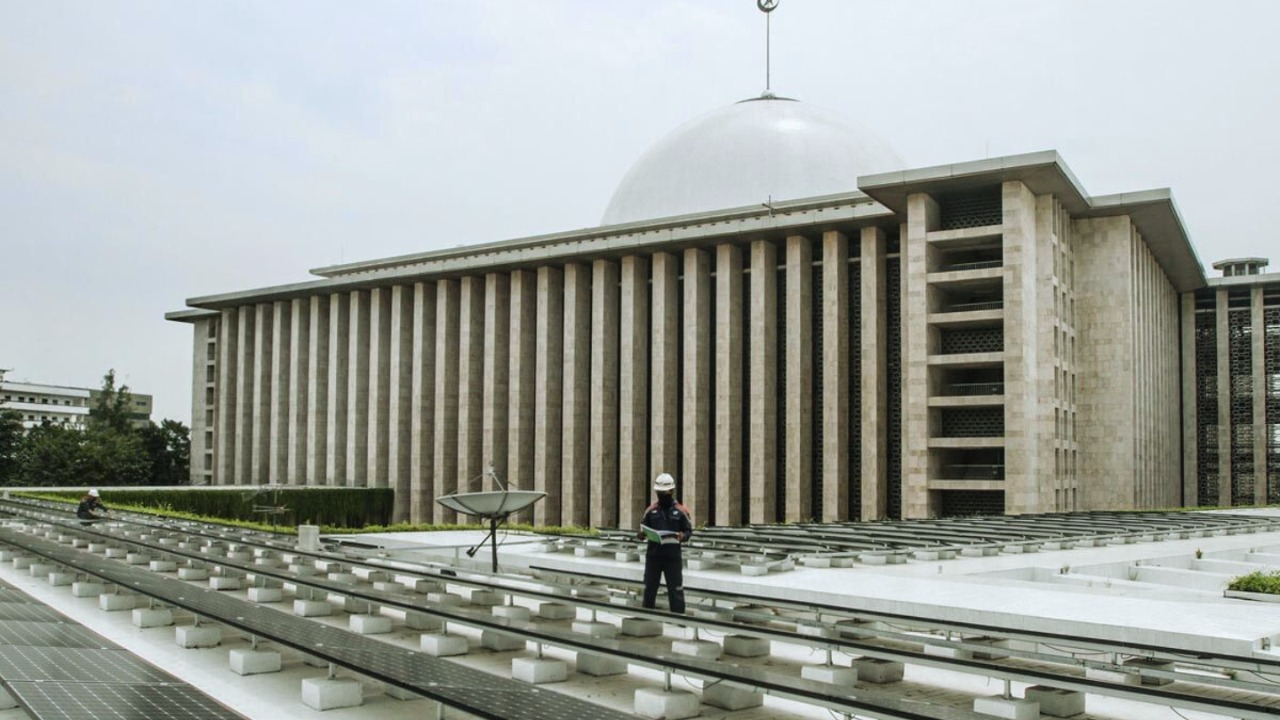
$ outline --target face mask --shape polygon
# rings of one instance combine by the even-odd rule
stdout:
[[[674,495],[670,493],[660,493],[658,496],[658,502],[660,507],[665,508],[670,508],[674,503]]]

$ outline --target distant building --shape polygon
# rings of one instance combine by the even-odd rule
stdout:
[[[533,510],[536,523],[633,527],[656,472],[672,472],[696,520],[714,525],[1244,504],[1280,501],[1280,274],[1264,274],[1262,258],[1227,262],[1222,278],[1208,279],[1167,189],[1091,197],[1054,151],[906,170],[878,140],[802,103],[766,96],[722,109],[676,130],[641,158],[619,185],[600,227],[321,268],[310,281],[195,298],[168,318],[194,325],[192,483],[384,486],[397,490],[397,520],[449,522],[435,496],[481,489],[482,470],[491,465],[510,482],[549,493]]]
[[[90,411],[100,394],[100,390],[95,389],[4,380],[4,373],[0,371],[0,410],[12,410],[21,414],[24,427],[30,428],[46,422],[80,428],[87,424]],[[131,392],[131,420],[135,426],[144,427],[149,423],[152,410],[152,396]]]

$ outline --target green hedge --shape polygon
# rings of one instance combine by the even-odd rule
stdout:
[[[390,522],[394,500],[394,491],[388,488],[283,488],[260,493],[258,488],[248,487],[242,490],[155,490],[143,488],[102,488],[101,500],[109,509],[113,503],[148,507],[230,520],[248,521],[285,526],[312,524],[337,528],[362,528],[368,526],[385,526]],[[81,496],[77,493],[42,492],[46,497],[60,497],[76,503]],[[288,508],[284,513],[273,515],[254,511],[256,507],[277,507]]]
[[[1261,571],[1256,571],[1251,573],[1233,578],[1228,585],[1228,590],[1237,591],[1280,595],[1280,571],[1265,572]]]

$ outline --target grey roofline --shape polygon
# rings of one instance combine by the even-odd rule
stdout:
[[[1241,285],[1260,285],[1264,286],[1275,285],[1280,285],[1280,272],[1272,272],[1270,273],[1262,273],[1250,275],[1243,275],[1227,277],[1213,277],[1208,280],[1208,286],[1213,287]]]
[[[196,309],[188,309],[184,310],[166,312],[164,316],[166,320],[178,322],[194,322],[205,319],[219,316],[218,312],[214,310]]]
[[[610,225],[468,245],[315,268],[309,273],[322,277],[332,277],[388,268],[407,264],[472,256],[492,251],[507,251],[530,247],[546,247],[609,235],[626,235],[693,226],[776,213],[784,215],[839,204],[853,204],[870,200],[865,193],[858,191],[776,202],[768,206],[762,204]]]
[[[783,237],[804,229],[897,224],[895,215],[859,191],[757,207],[749,207],[576,231],[396,257],[342,266],[331,277],[303,282],[187,299],[187,305],[208,310],[364,288],[395,285],[418,280],[462,275],[530,264],[561,263],[603,257],[617,257],[656,246],[684,248],[710,245],[720,237],[748,235],[763,238]],[[188,320],[172,312],[173,320]]]
[[[908,195],[915,193],[946,193],[1009,181],[1021,181],[1036,195],[1053,194],[1073,217],[1100,217],[1128,215],[1142,234],[1156,259],[1179,293],[1205,287],[1207,280],[1170,192],[1164,189],[1091,197],[1085,194],[1079,182],[1055,150],[859,177],[859,188],[894,212],[905,213]]]

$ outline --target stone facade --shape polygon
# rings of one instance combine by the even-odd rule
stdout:
[[[1193,370],[1206,342],[1214,343],[1215,389],[1230,385],[1233,368],[1249,367],[1251,381],[1212,399],[1228,425],[1247,415],[1255,431],[1215,433],[1214,493],[1264,498],[1270,484],[1232,479],[1230,460],[1248,455],[1251,478],[1275,472],[1274,354],[1280,319],[1274,292],[1235,277],[1233,286],[1210,289],[1166,193],[1088,198],[1054,152],[865,177],[856,192],[747,209],[576,232],[318,270],[315,282],[193,299],[190,309],[169,317],[195,325],[193,481],[215,484],[349,485],[396,488],[396,519],[441,523],[456,519],[433,499],[452,492],[492,489],[488,468],[512,485],[549,493],[523,518],[542,524],[631,526],[648,499],[652,475],[671,471],[696,521],[718,524],[1166,507],[1200,502],[1207,469],[1187,443],[1209,434],[1190,430],[1206,400]],[[1203,332],[1189,313],[1214,313],[1212,333]]]

